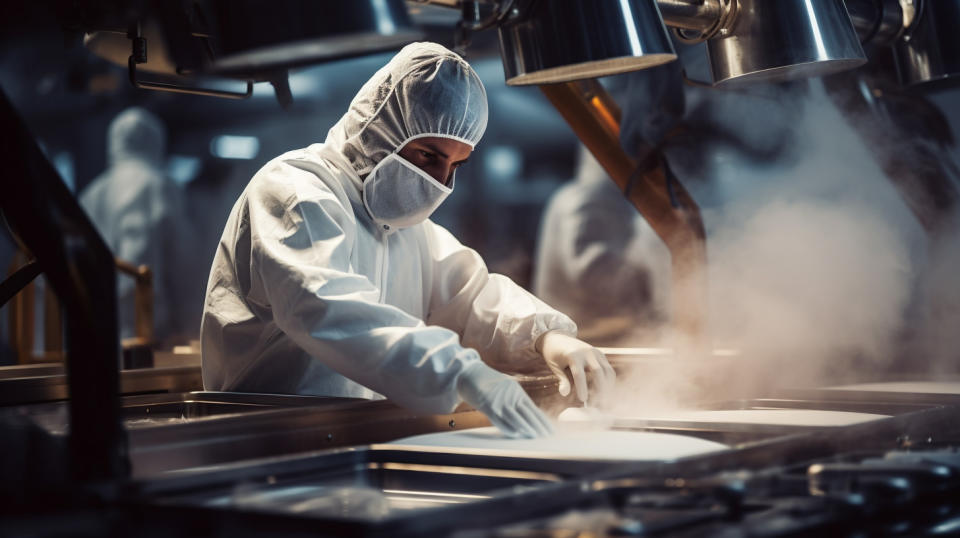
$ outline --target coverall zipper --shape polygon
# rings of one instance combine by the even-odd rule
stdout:
[[[386,276],[389,257],[389,233],[381,230],[382,248],[381,261],[379,273],[379,286],[380,290],[379,295],[379,301],[381,304],[385,302],[386,292]]]

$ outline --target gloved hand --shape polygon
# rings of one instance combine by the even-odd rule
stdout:
[[[479,361],[467,367],[458,379],[458,393],[465,402],[484,413],[490,420],[505,436],[514,438],[523,437],[531,438],[552,434],[553,427],[543,412],[539,410],[517,381]]]
[[[559,392],[564,396],[569,395],[571,387],[564,370],[569,370],[574,381],[577,398],[585,404],[588,400],[588,374],[601,394],[612,389],[616,375],[603,353],[589,344],[569,335],[560,332],[550,331],[541,336],[536,346],[550,369],[559,378]]]

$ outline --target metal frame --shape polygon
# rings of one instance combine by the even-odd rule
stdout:
[[[5,179],[5,193],[0,199],[0,207],[11,230],[40,263],[50,284],[63,304],[67,319],[66,342],[69,386],[71,398],[70,414],[71,432],[78,432],[69,439],[72,477],[79,482],[110,481],[125,477],[130,470],[126,455],[126,438],[120,420],[118,393],[120,355],[117,320],[116,277],[113,256],[78,203],[47,159],[5,95],[0,91],[0,122],[8,128],[7,143],[0,145],[0,157],[9,166]]]
[[[746,480],[782,479],[770,467],[797,466],[821,458],[830,458],[839,453],[902,449],[909,440],[945,435],[960,443],[960,405],[932,404],[925,408],[890,418],[852,426],[804,431],[754,442],[726,451],[667,462],[645,462],[616,464],[579,462],[561,459],[513,458],[479,454],[475,451],[448,449],[411,449],[375,445],[369,447],[239,463],[206,473],[198,471],[179,478],[135,483],[126,498],[134,499],[123,507],[146,521],[204,521],[205,528],[242,529],[246,535],[295,533],[308,529],[321,529],[334,535],[383,536],[441,535],[462,529],[486,528],[563,513],[575,507],[609,506],[612,496],[648,489],[681,493],[696,488],[717,493],[728,487],[730,496],[744,495],[737,484]],[[203,491],[230,489],[234,483],[261,484],[283,483],[287,478],[348,469],[374,473],[388,463],[412,465],[409,472],[428,472],[439,467],[450,466],[475,470],[451,480],[467,480],[471,473],[483,474],[485,469],[508,469],[534,473],[564,474],[563,481],[548,480],[520,488],[503,488],[467,503],[398,514],[377,520],[284,514],[234,508],[200,507]],[[750,470],[733,480],[722,473],[737,470]],[[170,532],[181,530],[177,523],[170,523]],[[870,394],[859,395],[864,402],[874,398]],[[953,400],[940,394],[939,402]]]

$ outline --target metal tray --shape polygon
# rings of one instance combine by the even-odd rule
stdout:
[[[128,427],[157,425],[172,420],[191,420],[260,411],[276,408],[293,407],[313,407],[350,402],[364,401],[359,399],[270,394],[262,394],[227,392],[194,391],[196,392],[126,397],[122,399],[121,406]]]
[[[614,429],[686,434],[734,446],[775,437],[842,426],[829,426],[727,422],[687,420],[616,418],[613,422]],[[893,416],[922,410],[934,407],[934,402],[918,402],[905,399],[885,401],[881,398],[847,399],[842,398],[830,399],[830,393],[821,392],[818,399],[780,398],[759,398],[722,401],[699,407],[710,411],[739,410],[803,410],[851,412]]]
[[[0,374],[0,406],[6,406],[59,401],[69,397],[69,386],[62,365],[31,365],[30,367],[20,368],[9,367]],[[120,371],[120,394],[133,394],[179,392],[202,389],[201,369],[199,365],[189,366],[163,367]]]
[[[188,510],[199,519],[244,520],[244,527],[275,524],[288,525],[295,521],[300,527],[358,534],[414,533],[422,525],[432,526],[430,513],[444,519],[473,505],[489,506],[525,493],[534,493],[544,485],[562,486],[567,481],[612,469],[614,464],[573,460],[508,457],[475,454],[454,449],[418,449],[380,445],[282,458],[273,458],[180,473],[176,476],[134,483],[124,497],[134,499],[142,517],[163,520],[163,514]],[[167,529],[176,533],[184,529]]]

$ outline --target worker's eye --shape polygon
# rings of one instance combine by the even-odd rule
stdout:
[[[422,150],[418,150],[421,157],[425,159],[433,159],[435,156],[435,154],[427,151]]]

